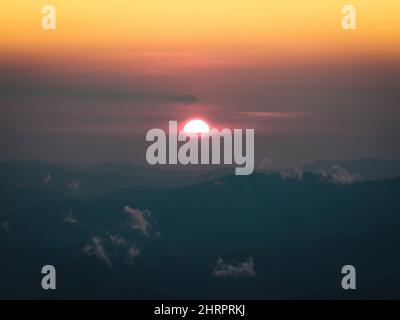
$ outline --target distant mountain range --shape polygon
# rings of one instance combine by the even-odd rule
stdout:
[[[222,168],[211,170],[206,170],[196,171],[161,169],[156,167],[146,167],[135,165],[129,162],[121,162],[117,163],[105,162],[90,166],[55,165],[39,161],[11,160],[11,161],[0,162],[0,187],[8,194],[16,189],[20,193],[21,190],[34,190],[37,192],[55,192],[59,194],[75,197],[88,197],[106,193],[115,190],[134,186],[173,187],[204,182],[210,179],[217,178],[221,176],[231,174],[234,170],[227,168]]]
[[[168,172],[158,169],[136,167],[128,163],[105,163],[89,167],[55,166],[39,162],[12,161],[0,164],[1,189],[0,206],[0,272],[1,276],[0,298],[209,298],[400,298],[400,256],[398,248],[400,241],[400,178],[372,181],[348,177],[364,174],[345,163],[324,163],[312,166],[316,171],[336,166],[332,175],[308,172],[256,174],[248,176],[227,175],[226,169],[195,174],[186,171]],[[40,289],[40,267],[45,264],[53,264],[57,270],[57,289],[54,293]],[[340,289],[341,267],[347,264],[355,265],[357,272],[357,290],[351,292]]]
[[[233,174],[233,169],[228,167],[210,168],[199,170],[175,170],[168,167],[163,168],[157,167],[146,167],[133,164],[129,162],[120,162],[116,163],[106,162],[88,166],[56,165],[38,161],[12,160],[10,161],[0,162],[0,185],[12,185],[18,188],[44,188],[48,190],[81,197],[93,196],[114,190],[133,186],[166,187],[175,187],[203,182],[224,176]],[[400,161],[394,160],[360,159],[353,161],[342,161],[320,160],[311,163],[297,169],[303,172],[310,172],[318,175],[333,176],[339,169],[361,180],[384,180],[400,176]],[[267,173],[279,172],[284,174],[293,172],[292,168],[287,170],[266,170]]]

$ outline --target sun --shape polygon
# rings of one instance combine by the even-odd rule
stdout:
[[[187,122],[184,127],[184,132],[190,134],[196,134],[209,133],[210,129],[208,124],[202,120],[196,119],[195,119]]]

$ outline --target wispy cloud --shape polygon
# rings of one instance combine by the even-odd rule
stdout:
[[[127,213],[130,219],[130,224],[133,229],[137,229],[141,231],[144,235],[149,236],[149,230],[151,226],[150,220],[151,218],[151,214],[149,210],[142,210],[133,208],[129,206],[125,206],[123,210],[126,214]]]
[[[220,180],[213,180],[212,183],[214,187],[220,187],[224,185],[224,182]]]
[[[19,188],[20,189],[24,188],[25,187],[25,183],[17,181],[16,183],[15,181],[15,186]]]
[[[242,262],[231,262],[230,264],[226,263],[222,258],[218,257],[215,268],[212,274],[216,277],[254,277],[256,274],[254,267],[255,265],[254,260],[251,256],[246,260]]]
[[[0,89],[0,97],[11,99],[25,99],[23,98],[38,99],[42,98],[51,99],[61,99],[95,101],[105,101],[130,102],[134,103],[143,102],[156,102],[177,103],[190,104],[195,102],[199,99],[191,94],[186,93],[168,94],[138,90],[130,88],[124,88],[113,86],[101,86],[95,83],[90,83],[83,81],[79,83],[67,83],[55,82],[50,80],[43,83],[33,83],[29,82],[24,84],[18,83],[8,83],[7,86]]]
[[[279,172],[279,173],[283,179],[295,179],[302,180],[303,178],[303,170],[299,168],[295,168],[293,169],[283,170]]]
[[[95,236],[94,236],[89,244],[84,247],[83,250],[86,253],[90,256],[94,256],[104,261],[110,266],[112,266],[112,264],[106,253],[105,247],[104,247],[100,238]]]
[[[340,184],[350,184],[359,181],[361,181],[361,177],[359,175],[353,174],[350,173],[343,168],[340,167],[336,165],[335,165],[331,167],[331,171],[332,172],[328,173],[324,170],[319,171],[323,177],[327,179],[333,183]]]
[[[72,209],[70,209],[68,213],[67,213],[63,219],[63,222],[69,224],[77,224],[78,222],[78,220],[74,217],[74,213]]]
[[[306,113],[300,112],[278,112],[258,111],[248,111],[246,112],[235,112],[235,114],[246,116],[261,118],[268,118],[277,119],[290,118],[302,116]]]
[[[0,225],[0,231],[7,233],[7,234],[11,232],[11,230],[8,222],[7,221],[3,221]]]
[[[128,257],[132,258],[137,257],[140,255],[140,249],[134,246],[131,246],[128,250],[127,255],[128,253]]]
[[[52,178],[50,174],[50,173],[47,172],[44,176],[43,179],[43,183],[46,184],[50,184],[52,180]]]
[[[69,187],[72,191],[76,191],[79,190],[79,189],[81,185],[81,180],[79,179],[75,180],[70,181],[69,186]]]
[[[134,259],[141,255],[140,254],[140,249],[133,245],[128,249],[127,254],[127,258],[126,263],[130,264],[134,264]]]
[[[110,235],[110,239],[112,243],[120,246],[125,245],[125,239],[117,235]]]

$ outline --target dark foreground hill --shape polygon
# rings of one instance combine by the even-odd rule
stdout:
[[[226,176],[198,184],[172,188],[130,187],[90,197],[74,198],[53,190],[55,194],[3,211],[1,215],[0,268],[1,279],[0,298],[36,298],[41,297],[64,298],[342,298],[400,298],[400,179],[372,182],[355,182],[343,184],[307,172],[301,177],[283,178],[279,175]],[[40,269],[45,264],[53,264],[57,270],[57,291],[43,291],[40,286]],[[348,264],[354,265],[357,271],[357,290],[349,292],[341,289],[341,267]]]

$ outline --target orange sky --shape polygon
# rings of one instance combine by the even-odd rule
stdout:
[[[350,3],[346,0],[122,0],[1,0],[0,11],[0,96],[2,104],[0,120],[3,154],[17,158],[31,158],[30,150],[43,149],[43,159],[82,163],[110,159],[110,151],[119,146],[113,159],[141,160],[144,153],[134,151],[129,135],[140,135],[149,128],[160,127],[170,119],[186,120],[195,116],[207,119],[216,126],[257,129],[258,135],[259,157],[271,151],[278,153],[281,161],[309,162],[316,159],[333,158],[372,157],[391,158],[398,155],[399,117],[398,102],[400,66],[400,0],[355,0],[350,2],[357,8],[357,30],[342,30],[342,6]],[[53,4],[57,11],[57,30],[43,31],[41,9],[44,4]],[[80,150],[86,150],[86,156],[75,150],[82,143],[88,143]],[[144,140],[140,137],[135,144],[139,148]],[[185,103],[186,96],[195,103]]]
[[[329,56],[353,54],[398,56],[400,49],[400,0],[355,0],[350,3],[357,8],[357,31],[344,31],[341,27],[341,7],[350,2],[343,0],[330,0],[326,1],[314,0],[301,1],[295,0],[244,0],[219,1],[211,0],[144,0],[140,1],[124,0],[100,0],[94,1],[71,0],[65,1],[59,0],[41,1],[11,0],[2,2],[0,14],[0,49],[4,53],[31,55],[70,54],[82,56],[86,53],[92,57],[94,52],[99,56],[106,51],[108,58],[122,55],[126,52],[163,53],[173,56],[184,53],[189,56],[195,52],[212,56],[216,54],[242,61],[250,57],[263,60],[267,57],[295,55],[300,56]],[[41,27],[41,7],[45,4],[53,4],[57,11],[57,31],[44,31]]]

